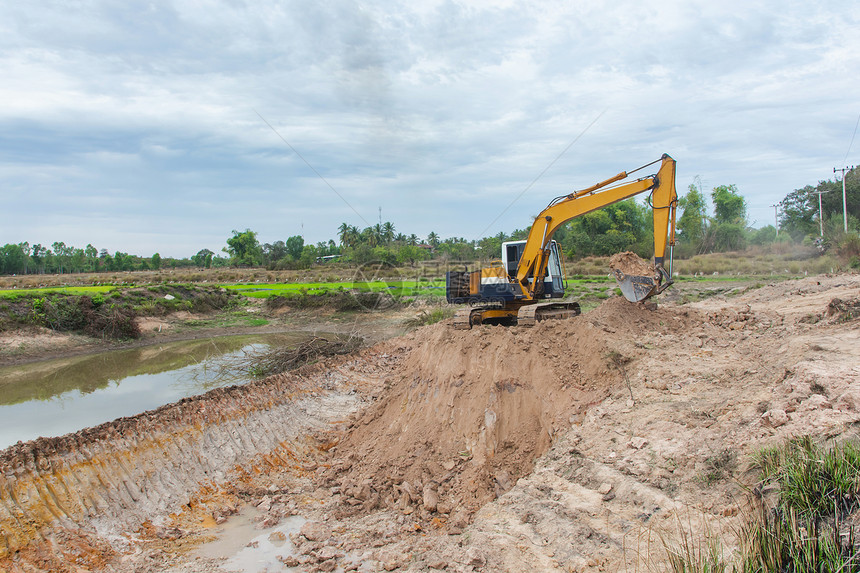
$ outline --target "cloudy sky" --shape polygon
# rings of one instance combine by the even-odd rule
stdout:
[[[851,143],[860,110],[860,25],[855,3],[847,1],[591,1],[325,0],[33,1],[0,4],[0,242],[87,245],[145,255],[188,256],[205,247],[219,253],[233,230],[256,230],[262,243],[302,234],[309,243],[334,238],[342,221],[362,228],[378,221],[379,212],[401,232],[471,238],[526,227],[551,198],[670,154],[678,161],[678,192],[699,181],[708,190],[719,184],[736,184],[748,201],[750,220],[756,227],[774,222],[773,205],[794,189],[832,177],[832,167],[860,163],[860,141]]]

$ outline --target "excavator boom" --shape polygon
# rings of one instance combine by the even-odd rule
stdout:
[[[674,245],[675,208],[678,202],[675,187],[675,160],[665,154],[661,158],[661,167],[657,174],[611,187],[607,187],[628,177],[628,173],[624,172],[587,189],[559,198],[542,211],[531,228],[527,242],[517,270],[516,280],[522,287],[526,299],[531,300],[540,295],[541,277],[545,275],[549,254],[547,248],[548,242],[559,227],[570,220],[601,208],[650,190],[654,222],[655,276],[651,277],[652,287],[646,292],[635,286],[647,284],[646,280],[624,277],[619,280],[622,290],[629,301],[638,302],[652,295],[664,277],[671,281],[671,275],[662,272],[667,243]]]
[[[647,275],[626,273],[621,269],[614,269],[616,279],[625,297],[632,302],[639,302],[661,292],[672,283],[671,264],[674,242],[677,196],[675,188],[675,160],[665,153],[661,159],[630,172],[622,172],[591,187],[556,198],[536,218],[526,241],[517,243],[519,259],[514,266],[510,263],[471,272],[448,272],[446,294],[449,302],[478,305],[457,313],[454,324],[459,328],[468,328],[487,319],[516,321],[523,326],[545,318],[565,318],[579,314],[579,305],[574,302],[543,302],[545,298],[562,298],[565,291],[560,278],[564,271],[559,263],[560,251],[552,238],[558,228],[572,219],[647,191],[651,192],[650,201],[653,211],[654,233],[654,271]],[[660,162],[658,173],[624,183],[630,174]],[[667,246],[669,247],[670,270],[664,268]]]

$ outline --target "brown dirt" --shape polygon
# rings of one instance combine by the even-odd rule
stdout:
[[[187,548],[213,537],[213,527],[246,503],[257,507],[262,530],[295,513],[311,520],[291,541],[294,554],[284,559],[299,571],[600,571],[647,570],[667,565],[661,539],[672,544],[681,528],[696,538],[708,530],[722,533],[730,556],[743,512],[749,458],[760,448],[803,433],[830,440],[856,436],[860,415],[860,332],[854,311],[860,292],[860,276],[838,275],[775,283],[731,297],[718,296],[690,305],[663,304],[653,311],[615,297],[575,320],[541,323],[531,330],[488,326],[458,332],[443,322],[379,344],[352,356],[330,360],[290,376],[182,403],[139,422],[119,421],[70,440],[27,445],[25,455],[2,454],[0,512],[4,530],[19,534],[0,570],[33,570],[35,550],[51,552],[63,564],[66,545],[55,532],[72,529],[114,572],[218,571],[219,561],[189,557]],[[59,518],[50,492],[79,491],[80,503],[64,503],[75,515]],[[140,460],[141,475],[153,474],[159,486],[123,489],[141,478],[128,470]]]
[[[623,382],[623,357],[617,350],[616,338],[638,332],[662,332],[687,327],[688,320],[672,311],[652,312],[615,297],[582,320],[548,321],[526,330],[487,326],[464,332],[453,331],[449,324],[439,324],[398,340],[395,352],[406,356],[398,373],[387,380],[385,396],[355,420],[333,452],[332,470],[325,477],[349,499],[343,515],[381,507],[413,510],[427,522],[437,513],[448,514],[457,509],[451,521],[457,529],[481,506],[510,489],[519,478],[531,473],[534,460],[546,452],[552,442],[592,406],[601,402]]]
[[[618,253],[610,257],[609,264],[610,269],[615,269],[619,270],[626,275],[637,276],[650,276],[654,274],[654,266],[647,261],[643,260],[639,256],[632,252],[626,252]]]

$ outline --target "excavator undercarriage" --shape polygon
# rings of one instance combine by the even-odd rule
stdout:
[[[572,318],[581,314],[581,308],[578,302],[560,302],[556,301],[532,304],[520,306],[519,309],[488,306],[474,307],[467,307],[456,312],[454,318],[454,325],[456,329],[467,330],[474,326],[491,323],[530,327],[541,321],[547,320]]]

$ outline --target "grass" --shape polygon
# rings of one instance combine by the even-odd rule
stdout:
[[[415,317],[405,321],[406,326],[417,327],[433,324],[454,316],[455,311],[453,307],[442,307],[429,310],[423,310]]]
[[[737,467],[737,457],[735,451],[728,448],[726,448],[706,458],[703,469],[699,477],[701,483],[706,487],[732,477]]]
[[[702,515],[700,527],[703,532],[700,536],[695,533],[692,518],[688,517],[686,525],[677,515],[677,542],[661,536],[662,545],[667,558],[669,570],[675,573],[727,573],[730,565],[724,554],[724,547],[719,537],[713,533],[705,516]]]
[[[261,317],[250,314],[243,310],[235,310],[226,314],[219,314],[209,317],[189,319],[182,322],[183,327],[196,328],[216,328],[239,327],[255,327],[268,325],[270,321]]]
[[[855,441],[824,447],[807,436],[791,440],[780,446],[761,451],[755,458],[755,465],[760,475],[760,481],[755,491],[760,492],[773,487],[779,492],[776,500],[769,500],[761,495],[757,496],[756,512],[744,529],[743,571],[779,572],[784,571],[860,571],[860,554],[855,544],[855,527],[850,519],[860,508],[860,447]]]
[[[740,550],[731,564],[723,561],[723,543],[708,531],[697,537],[691,529],[679,532],[680,542],[663,540],[671,570],[676,573],[705,573],[726,571],[748,573],[860,572],[860,555],[855,518],[860,508],[860,443],[852,441],[824,446],[808,436],[788,440],[780,445],[762,450],[753,456],[752,469],[757,472],[757,481],[750,491],[750,502],[745,510],[739,532]],[[723,478],[725,466],[733,464],[729,456],[719,455],[714,458],[712,466]]]
[[[379,280],[377,281],[350,281],[330,282],[280,283],[230,284],[221,285],[222,287],[247,297],[256,298],[266,298],[298,294],[304,294],[309,295],[348,291],[371,292],[388,292],[395,296],[415,296],[424,294],[444,296],[444,281],[400,280]]]
[[[100,285],[98,286],[65,286],[21,289],[6,289],[0,290],[0,298],[13,300],[27,295],[50,294],[62,294],[83,296],[85,295],[102,294],[109,293],[119,287],[108,285]]]

